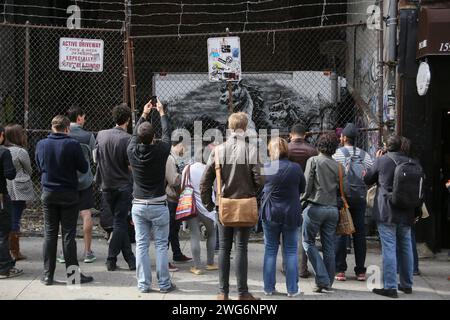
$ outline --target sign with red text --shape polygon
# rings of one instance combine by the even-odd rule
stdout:
[[[90,72],[103,72],[103,60],[104,44],[103,40],[97,39],[88,39],[66,38],[60,38],[59,49],[59,69],[63,71]]]

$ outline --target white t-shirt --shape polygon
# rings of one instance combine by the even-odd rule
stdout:
[[[203,174],[206,168],[206,165],[200,162],[196,162],[190,165],[190,181],[192,186],[194,190],[194,193],[196,204],[197,209],[199,213],[209,218],[214,221],[216,221],[216,211],[209,212],[204,206],[201,200],[200,191],[200,181]],[[183,171],[182,176],[182,181],[184,181],[185,176],[188,165],[186,165]],[[213,192],[212,198],[215,202],[215,193]]]

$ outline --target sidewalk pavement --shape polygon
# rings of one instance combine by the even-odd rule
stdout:
[[[42,248],[43,238],[34,237],[30,238],[23,237],[21,243],[22,251],[29,259],[17,262],[17,267],[24,269],[24,275],[16,278],[0,280],[0,300],[11,299],[25,300],[34,299],[57,300],[61,299],[68,300],[108,300],[113,299],[128,300],[212,300],[216,298],[218,287],[218,271],[205,271],[204,275],[194,275],[188,271],[192,263],[177,264],[181,271],[172,273],[172,280],[179,289],[165,295],[158,292],[143,294],[136,289],[135,272],[125,269],[112,272],[106,271],[105,262],[107,250],[106,240],[96,238],[93,242],[93,248],[98,260],[91,264],[85,264],[82,260],[82,253],[83,243],[82,239],[77,239],[80,266],[83,273],[94,276],[95,281],[77,288],[59,284],[51,286],[45,286],[40,283],[40,279],[43,266],[42,257]],[[447,279],[450,274],[450,263],[447,259],[447,252],[443,252],[432,259],[420,260],[421,276],[414,276],[413,295],[407,295],[399,291],[399,299],[410,300],[450,299],[450,283]],[[335,282],[333,286],[334,292],[317,294],[312,292],[314,284],[314,278],[300,279],[299,285],[304,294],[293,299],[325,300],[391,300],[374,294],[367,288],[367,282],[357,282],[351,272],[347,272],[347,282]],[[263,266],[264,244],[260,243],[249,243],[249,260],[248,283],[250,292],[264,299],[276,300],[287,299],[286,294],[285,277],[280,273],[281,255],[279,252],[277,268],[277,284],[276,289],[283,294],[269,297],[264,296],[262,272]],[[366,262],[366,266],[375,265],[381,266],[381,261],[378,243],[370,242]],[[230,281],[230,295],[233,300],[237,298],[233,259]],[[154,248],[152,243],[150,253],[152,261],[153,283],[153,289],[158,289],[155,274]],[[64,280],[64,266],[58,263],[55,278],[59,280]],[[181,244],[183,253],[190,256],[190,248],[189,241],[183,240]],[[353,270],[354,262],[354,257],[351,253],[348,257],[349,270]],[[127,265],[120,255],[118,265],[126,269]],[[206,254],[205,242],[201,243],[203,262]]]

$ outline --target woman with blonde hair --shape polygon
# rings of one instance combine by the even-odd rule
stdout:
[[[286,275],[287,297],[293,297],[297,296],[301,293],[298,285],[298,238],[299,228],[301,224],[301,217],[300,194],[304,192],[305,188],[305,178],[302,170],[299,164],[288,160],[288,143],[282,138],[278,137],[271,139],[268,148],[271,161],[265,165],[264,169],[265,175],[266,173],[260,212],[264,233],[264,241],[265,247],[263,273],[265,294],[270,296],[275,293],[276,276],[275,278],[277,254],[281,236],[283,237],[282,246],[286,267]]]
[[[30,157],[26,149],[26,138],[25,133],[21,125],[17,124],[7,125],[5,129],[5,135],[6,141],[5,145],[9,150],[11,154],[13,163],[17,173],[15,178],[12,180],[7,180],[7,187],[9,195],[11,199],[12,215],[11,214],[12,220],[10,236],[9,235],[11,256],[16,260],[22,260],[27,258],[20,251],[19,238],[20,240],[20,221],[27,202],[34,200],[34,191],[31,179],[32,171]]]

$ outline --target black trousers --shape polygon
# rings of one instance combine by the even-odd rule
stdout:
[[[180,221],[175,221],[176,210],[178,203],[168,201],[168,207],[170,215],[170,219],[169,242],[172,249],[174,259],[180,258],[183,255],[180,247],[179,236],[179,232],[181,224]]]
[[[236,255],[235,262],[235,273],[237,281],[237,286],[238,294],[241,295],[248,293],[247,276],[248,278],[248,244],[251,228],[249,227],[242,227],[238,228],[232,227],[226,227],[219,223],[218,222],[219,238],[219,289],[221,293],[228,294],[229,292],[230,258],[233,240],[235,240]]]
[[[108,205],[113,216],[113,233],[110,241],[107,260],[115,263],[117,261],[117,257],[121,251],[125,260],[129,266],[136,266],[135,256],[132,251],[128,230],[128,222],[127,218],[131,208],[131,204],[132,194],[131,187],[127,187],[122,189],[103,191],[102,195],[104,198],[104,203]]]
[[[4,199],[3,204],[4,208],[0,212],[0,274],[7,274],[12,267],[14,267],[15,263],[10,254],[9,235],[11,228],[11,204],[9,200],[9,197],[4,195]]]
[[[44,275],[53,278],[56,265],[57,247],[59,227],[61,225],[62,234],[63,252],[66,266],[66,270],[70,266],[78,266],[77,249],[75,237],[78,217],[78,192],[44,192],[41,197],[43,206],[44,220],[44,243],[43,247],[44,267]]]

